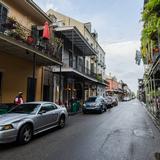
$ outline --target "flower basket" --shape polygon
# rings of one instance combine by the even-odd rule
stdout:
[[[34,40],[32,36],[28,36],[26,41],[28,45],[32,45],[34,41]]]

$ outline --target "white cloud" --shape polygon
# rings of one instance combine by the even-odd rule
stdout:
[[[138,78],[142,78],[143,72],[143,65],[139,66],[138,67],[135,63],[135,56],[136,50],[140,48],[140,42],[138,41],[126,41],[128,42],[123,42],[108,44],[103,44],[104,49],[106,52],[107,73],[107,74],[111,72],[114,75],[120,80],[122,80],[126,82],[132,90],[136,91],[137,89],[137,80]]]
[[[48,11],[50,9],[58,10],[58,11],[63,13],[68,12],[69,12],[75,8],[74,6],[73,8],[73,4],[69,1],[71,0],[34,0],[35,2],[41,6],[44,11]]]

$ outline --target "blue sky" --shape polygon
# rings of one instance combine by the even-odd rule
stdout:
[[[132,90],[137,91],[137,79],[142,77],[143,71],[143,65],[139,66],[135,65],[135,60],[134,62],[135,55],[135,51],[140,48],[140,36],[142,25],[140,22],[140,14],[143,8],[143,0],[112,0],[93,0],[95,1],[78,0],[34,0],[42,9],[46,11],[51,8],[56,10],[59,12],[77,19],[78,20],[84,22],[92,22],[92,28],[96,30],[99,34],[99,41],[102,46],[106,52],[106,60],[107,68],[106,73],[109,74],[110,72],[114,75],[120,80],[124,80],[129,85]]]

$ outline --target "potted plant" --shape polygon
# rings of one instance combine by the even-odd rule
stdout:
[[[16,26],[17,22],[15,18],[13,17],[8,17],[6,21],[6,23],[2,24],[3,27],[8,30],[15,29],[16,29]]]

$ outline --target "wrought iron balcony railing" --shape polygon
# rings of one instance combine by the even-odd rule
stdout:
[[[35,34],[33,29],[30,30],[23,26],[18,22],[15,19],[11,18],[6,18],[8,19],[4,22],[3,23],[0,19],[0,34],[2,34],[7,37],[18,42],[21,42],[21,44],[33,49],[34,50],[35,50],[46,56],[50,58],[52,58],[60,62],[62,61],[62,46],[58,46],[58,45],[52,42],[50,42],[50,40],[45,39],[41,36],[40,31],[38,35],[36,32]],[[35,36],[32,36],[36,34],[36,38]]]

